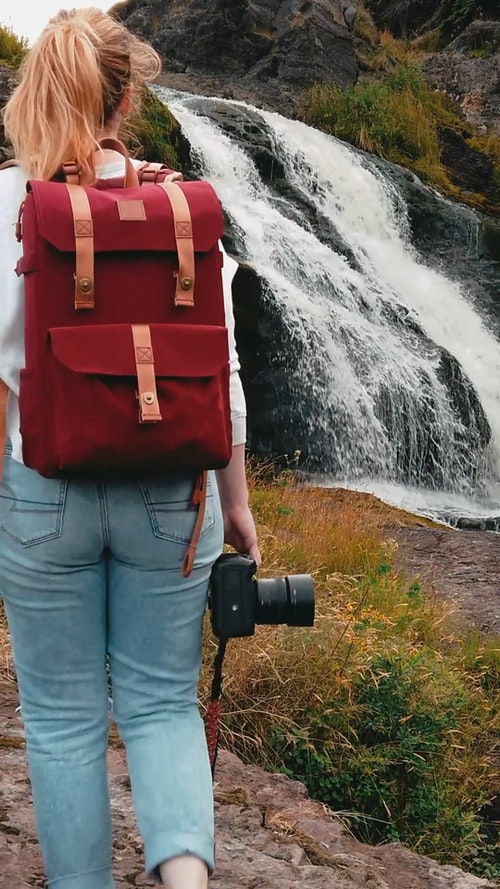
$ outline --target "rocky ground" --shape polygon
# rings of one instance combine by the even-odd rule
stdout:
[[[320,804],[310,800],[303,786],[280,775],[270,775],[256,767],[245,766],[234,755],[221,750],[216,773],[217,869],[211,885],[225,889],[292,889],[305,884],[312,889],[473,889],[498,885],[432,861],[394,844],[381,847],[369,847],[353,839],[338,820]],[[401,566],[431,583],[437,598],[448,600],[458,620],[488,635],[500,634],[499,580],[500,576],[500,535],[492,533],[456,531],[419,520],[412,522],[402,513],[400,522],[395,520],[397,512],[387,507],[387,534],[399,542],[397,558]],[[17,694],[14,679],[7,669],[8,651],[4,648],[4,664],[0,663],[0,742],[1,778],[0,791],[0,888],[44,887],[43,872],[36,841],[26,766],[22,725],[16,712]],[[110,781],[115,829],[114,856],[117,889],[152,886],[142,870],[142,848],[132,812],[131,795],[124,755],[119,743],[112,739],[109,750]],[[369,512],[385,509],[375,497],[367,500]],[[353,493],[339,492],[333,496],[366,497]]]
[[[283,776],[267,774],[258,768],[245,766],[232,754],[221,750],[216,775],[217,868],[210,885],[224,889],[291,889],[305,885],[310,889],[462,889],[477,889],[496,885],[451,867],[443,866],[394,844],[381,847],[369,847],[353,839],[338,820],[321,805],[310,800],[304,786]],[[22,727],[15,710],[17,699],[15,685],[4,680],[0,684],[0,743],[2,767],[0,798],[0,888],[45,887],[41,862],[36,841],[25,761]],[[114,824],[114,862],[117,889],[155,886],[145,876],[142,867],[142,845],[132,816],[131,795],[123,751],[111,745],[109,752],[110,781]]]

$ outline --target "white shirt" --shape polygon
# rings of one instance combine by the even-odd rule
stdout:
[[[16,241],[14,229],[20,206],[25,194],[26,175],[18,166],[0,170],[0,377],[10,389],[7,410],[7,435],[12,444],[14,458],[22,462],[22,443],[19,425],[19,373],[25,364],[24,333],[24,293],[22,277],[18,278],[15,272],[16,264],[22,253],[22,245]],[[231,285],[238,264],[227,255],[220,244],[224,259],[223,280],[226,321],[228,332],[230,360],[230,398],[234,446],[244,443],[246,438],[246,404],[239,373],[240,365],[235,343]],[[101,178],[111,178],[123,173],[123,160],[108,162],[98,171]]]

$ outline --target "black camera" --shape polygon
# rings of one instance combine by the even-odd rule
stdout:
[[[301,627],[313,626],[315,609],[314,590],[311,575],[292,575],[279,578],[255,580],[254,576],[257,567],[255,562],[247,556],[236,553],[229,553],[220,555],[213,567],[211,577],[209,603],[213,633],[219,639],[250,636],[254,634],[256,624],[284,624]]]

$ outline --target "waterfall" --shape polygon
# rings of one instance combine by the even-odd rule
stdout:
[[[240,255],[254,266],[265,283],[266,299],[271,301],[287,331],[288,345],[300,358],[299,370],[304,422],[321,447],[326,480],[384,494],[386,499],[412,505],[412,495],[421,510],[431,512],[456,498],[460,512],[500,511],[500,341],[461,284],[426,264],[412,246],[404,197],[374,161],[344,143],[302,123],[239,103],[175,93],[158,86],[156,92],[168,105],[189,142],[201,175],[213,184],[230,219]],[[249,110],[266,132],[285,179],[298,200],[277,194],[263,179],[253,158],[240,141],[228,134],[212,110],[224,113]],[[303,209],[302,201],[309,202],[337,235],[333,241],[319,237]],[[460,388],[460,395],[453,394],[454,381]]]

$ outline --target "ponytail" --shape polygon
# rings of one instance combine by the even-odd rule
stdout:
[[[5,108],[3,118],[6,135],[13,145],[16,157],[32,178],[50,180],[64,161],[75,161],[82,169],[83,175],[91,180],[95,177],[93,157],[100,138],[119,110],[126,88],[136,84],[140,89],[146,80],[153,80],[161,69],[160,59],[152,47],[136,38],[119,22],[96,8],[63,11],[51,20],[23,61],[20,72],[21,80]]]

